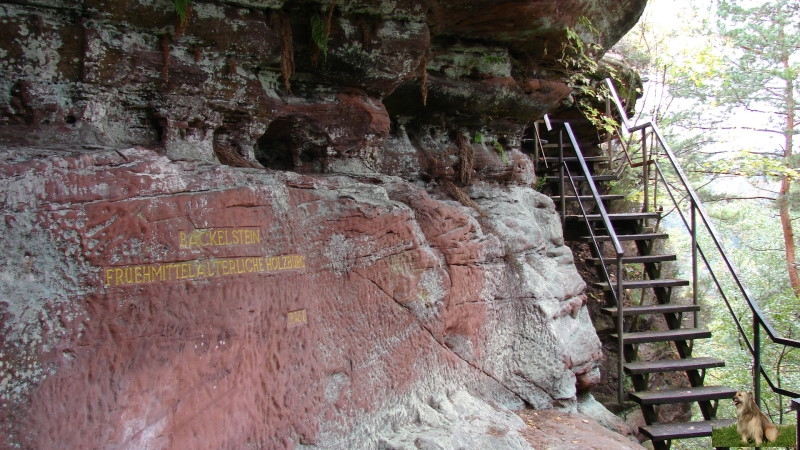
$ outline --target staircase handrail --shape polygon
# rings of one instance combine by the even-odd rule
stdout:
[[[740,321],[736,319],[736,316],[732,306],[719,280],[703,250],[698,246],[696,250],[703,262],[723,301],[731,316],[734,317],[734,323],[738,332],[744,341],[750,354],[756,359],[756,348],[760,348],[760,343],[753,342],[748,338]],[[776,386],[773,382],[760,363],[756,366],[760,367],[761,376],[766,380],[772,391],[780,395],[796,398],[798,394]],[[689,222],[680,208],[675,208],[688,231],[693,229]],[[672,201],[676,206],[679,202],[675,197],[672,187],[665,183],[666,190]],[[657,161],[653,164],[662,181],[666,180],[660,166]],[[790,343],[787,343],[785,338],[777,337],[774,342],[785,345],[794,346]],[[768,323],[762,325],[766,328],[772,326]],[[760,350],[757,357],[760,362]],[[758,307],[757,302],[754,306]]]
[[[582,171],[583,172],[592,195],[597,203],[599,213],[602,218],[604,225],[609,233],[610,239],[613,245],[615,253],[619,256],[623,255],[624,251],[620,242],[615,232],[614,228],[604,204],[601,200],[600,194],[594,181],[585,159],[580,149],[572,129],[569,123],[565,121],[564,126],[575,151],[576,156]]]
[[[621,125],[627,133],[651,129],[656,141],[673,168],[679,181],[689,198],[693,209],[699,217],[709,234],[713,243],[754,317],[753,330],[754,339],[751,345],[738,319],[732,310],[729,303],[725,300],[732,317],[736,323],[739,333],[745,340],[754,359],[753,379],[756,399],[760,399],[760,375],[766,379],[772,391],[778,394],[798,398],[800,394],[795,393],[775,386],[767,375],[760,361],[760,343],[759,326],[764,328],[772,342],[786,346],[800,348],[800,340],[785,337],[780,334],[764,314],[758,304],[752,297],[740,277],[738,271],[723,248],[719,234],[709,218],[704,206],[682,169],[674,153],[664,138],[656,123],[649,121],[634,125],[630,123],[612,81],[608,77],[605,81],[609,89],[611,101],[615,104],[621,119]],[[708,270],[716,280],[716,276],[702,251],[698,248]],[[684,225],[692,232],[683,215]],[[696,239],[693,235],[693,246]],[[657,165],[656,171],[661,172]],[[696,278],[694,288],[696,292]]]
[[[608,283],[612,298],[616,302],[617,312],[617,344],[621,354],[623,350],[624,313],[623,296],[623,279],[622,275],[624,250],[618,237],[612,222],[602,200],[598,189],[569,122],[562,122],[566,131],[582,173],[590,190],[594,201],[614,249],[617,278],[615,286],[606,267],[605,260],[595,234],[579,192],[576,182],[563,157],[563,139],[559,133],[559,161],[561,200],[562,205],[561,212],[563,222],[566,215],[564,201],[566,193],[565,186],[565,174],[571,185],[585,221],[605,278]],[[623,379],[624,359],[619,357],[618,371],[619,375],[618,392],[618,400],[621,405],[625,396]]]

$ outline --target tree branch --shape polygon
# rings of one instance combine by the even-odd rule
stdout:
[[[778,200],[773,197],[759,196],[751,196],[735,197],[725,196],[725,197],[705,199],[704,200],[705,203],[719,202],[735,200],[764,200],[773,201]]]

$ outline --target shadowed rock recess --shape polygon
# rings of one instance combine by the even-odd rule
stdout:
[[[526,449],[535,444],[520,433],[527,425],[512,411],[525,408],[577,411],[597,382],[602,349],[585,307],[584,284],[563,241],[560,222],[551,200],[533,189],[536,179],[525,139],[534,120],[568,104],[571,91],[557,61],[564,49],[569,28],[607,49],[637,21],[646,1],[372,1],[191,0],[182,20],[171,0],[0,0],[0,332],[0,448],[213,449],[477,448]]]

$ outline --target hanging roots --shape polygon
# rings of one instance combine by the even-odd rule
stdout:
[[[460,162],[459,179],[462,185],[470,185],[474,166],[474,159],[475,155],[474,150],[468,140],[463,134],[459,133],[455,139],[455,143],[458,149]]]
[[[422,100],[423,106],[426,106],[428,93],[427,86],[427,80],[428,76],[427,71],[427,56],[424,56],[421,62],[420,67],[421,90],[422,96]]]
[[[160,41],[160,45],[161,49],[163,66],[162,67],[162,78],[166,87],[168,87],[169,81],[169,69],[170,61],[171,43],[171,39],[169,35],[162,35]]]
[[[284,87],[287,92],[291,92],[290,79],[294,71],[292,32],[291,25],[287,16],[283,16],[281,20],[282,47],[281,56],[281,72],[284,83]]]
[[[463,205],[474,209],[480,213],[479,205],[475,202],[462,190],[451,181],[450,180],[442,179],[440,183],[446,193]]]
[[[325,37],[326,43],[329,39],[331,30],[332,18],[334,12],[334,8],[337,0],[332,0],[329,4],[327,12],[327,19],[325,25]]]
[[[251,168],[262,167],[258,164],[254,163],[243,156],[233,147],[229,146],[215,146],[214,151],[215,154],[221,163],[229,166]]]

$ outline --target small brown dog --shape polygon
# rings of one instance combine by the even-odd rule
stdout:
[[[737,422],[737,430],[741,437],[743,442],[748,442],[751,438],[757,446],[762,443],[765,437],[768,441],[773,442],[776,440],[779,434],[778,430],[775,426],[760,410],[756,404],[751,393],[743,391],[738,391],[733,398],[733,402],[736,408],[738,421]]]

